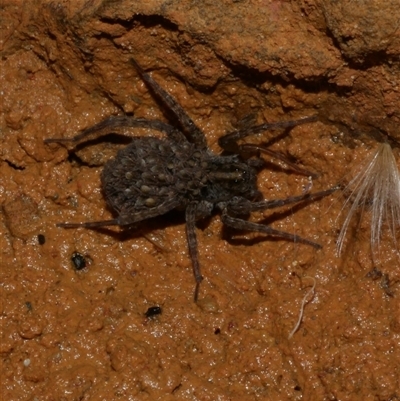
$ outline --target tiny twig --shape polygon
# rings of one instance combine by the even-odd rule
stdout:
[[[296,333],[300,326],[303,317],[305,305],[313,299],[315,292],[316,281],[314,277],[307,276],[303,278],[308,278],[312,280],[313,280],[313,285],[311,289],[307,292],[303,298],[300,309],[299,317],[297,322],[295,326],[288,336],[288,339],[291,339],[294,334]],[[311,295],[311,299],[308,299],[310,295]]]

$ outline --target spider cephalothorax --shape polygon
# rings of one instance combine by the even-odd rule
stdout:
[[[89,128],[72,138],[57,138],[47,139],[46,143],[59,142],[78,142],[94,135],[98,136],[129,128],[149,128],[163,133],[167,136],[162,139],[154,137],[133,137],[131,143],[117,153],[116,157],[106,163],[101,176],[103,192],[109,206],[117,214],[113,220],[78,223],[59,223],[59,227],[85,227],[89,228],[113,225],[128,227],[137,222],[164,214],[173,209],[185,210],[188,246],[196,282],[195,300],[197,300],[199,287],[202,277],[200,271],[195,225],[196,221],[210,215],[215,210],[220,211],[223,224],[236,229],[254,231],[310,245],[318,249],[321,245],[293,234],[273,229],[269,226],[248,221],[243,218],[253,211],[273,208],[302,201],[315,199],[332,193],[334,189],[312,194],[305,194],[280,200],[264,200],[256,185],[256,175],[263,162],[257,155],[260,151],[271,154],[270,150],[254,145],[237,145],[238,140],[268,129],[287,128],[316,120],[312,117],[278,123],[264,124],[233,132],[220,138],[219,144],[226,152],[222,155],[215,154],[207,147],[204,135],[173,97],[158,85],[135,61],[131,60],[142,78],[154,93],[175,116],[180,124],[179,129],[161,121],[141,119],[125,116],[113,116]],[[294,169],[303,174],[312,174],[285,160]],[[273,156],[282,158],[278,153]]]

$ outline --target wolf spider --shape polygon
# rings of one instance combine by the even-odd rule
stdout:
[[[58,227],[72,228],[81,227],[92,228],[115,225],[122,227],[128,227],[138,222],[164,214],[174,209],[185,210],[187,241],[195,279],[194,300],[197,302],[200,284],[203,279],[200,269],[195,222],[211,215],[215,209],[220,212],[223,224],[232,228],[240,230],[254,231],[320,248],[319,244],[299,236],[272,228],[270,226],[248,221],[240,217],[247,217],[250,213],[323,197],[332,193],[335,189],[313,193],[309,193],[277,200],[264,200],[256,185],[257,170],[263,166],[264,162],[259,156],[262,152],[281,159],[292,169],[302,174],[313,175],[287,160],[283,156],[261,146],[246,144],[239,145],[236,141],[269,129],[289,128],[317,120],[314,116],[297,120],[264,124],[228,133],[219,139],[219,144],[224,150],[223,154],[215,154],[208,148],[204,134],[173,97],[169,94],[132,58],[131,62],[140,76],[153,93],[174,116],[178,120],[179,129],[159,120],[150,120],[125,116],[112,116],[71,138],[46,138],[45,143],[77,143],[94,135],[99,136],[116,132],[130,128],[146,128],[161,132],[167,136],[163,139],[152,137],[133,137],[129,145],[118,151],[116,157],[106,163],[101,175],[102,189],[108,205],[115,213],[116,217],[110,220],[75,223],[58,223]]]

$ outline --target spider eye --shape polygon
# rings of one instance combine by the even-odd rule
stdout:
[[[239,183],[241,181],[246,180],[247,176],[247,171],[242,169],[236,168],[237,177],[239,177],[234,180],[235,183]]]

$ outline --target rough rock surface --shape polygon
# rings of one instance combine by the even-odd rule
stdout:
[[[138,117],[165,119],[163,112],[128,61],[132,55],[172,94],[205,132],[209,146],[218,153],[217,139],[251,113],[257,116],[259,122],[286,120],[318,113],[320,122],[297,127],[272,146],[319,175],[312,183],[312,191],[324,190],[349,177],[382,140],[390,142],[397,157],[396,140],[400,140],[400,38],[398,1],[263,0],[181,1],[31,1],[5,0],[1,7],[1,160],[0,189],[1,219],[0,376],[3,399],[12,400],[382,400],[400,400],[400,258],[388,231],[384,230],[379,256],[371,257],[369,213],[350,227],[342,255],[335,254],[337,236],[348,208],[341,193],[303,207],[272,215],[274,227],[298,234],[323,244],[323,249],[223,230],[218,215],[198,227],[200,260],[204,277],[199,304],[192,303],[193,281],[182,216],[178,211],[147,222],[129,233],[112,230],[58,229],[57,222],[97,220],[111,218],[101,192],[99,176],[103,162],[115,154],[116,145],[101,142],[77,149],[43,142],[45,138],[70,136],[110,115],[133,114]],[[259,188],[268,200],[298,194],[310,187],[310,180],[276,165],[259,174]],[[299,316],[302,299],[313,283],[315,278],[315,295],[308,298],[299,330],[287,339]],[[86,259],[86,268],[76,271],[70,257],[77,251]],[[162,306],[162,314],[147,319],[145,312],[154,305]],[[277,133],[266,133],[252,141],[265,143]],[[251,217],[271,223],[271,212]]]

